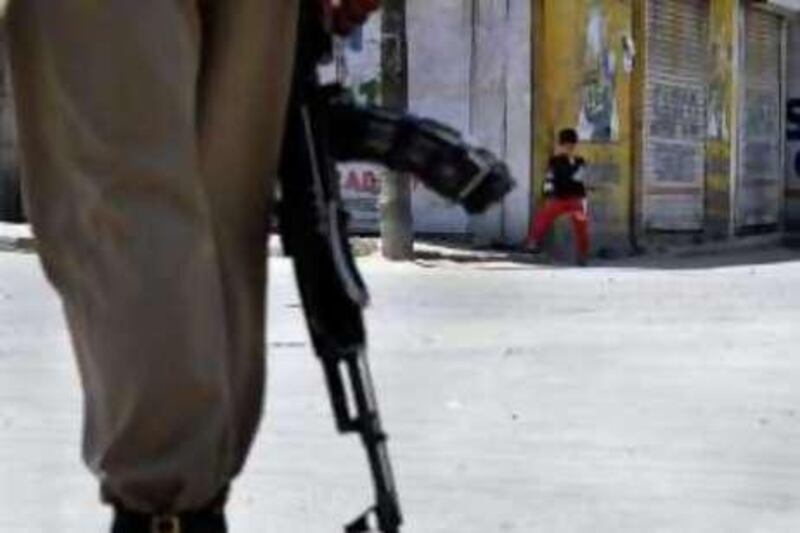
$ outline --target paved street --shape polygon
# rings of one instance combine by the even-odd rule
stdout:
[[[407,519],[406,533],[651,532],[779,533],[800,531],[800,300],[800,256],[783,250],[722,257],[623,261],[582,269],[490,261],[458,262],[435,260],[397,266],[372,257],[361,261],[375,298],[370,312],[371,356]],[[80,398],[77,377],[56,299],[46,285],[33,255],[0,252],[0,532],[104,532],[109,513],[96,505],[96,488],[79,461]],[[359,443],[335,435],[317,363],[311,356],[287,260],[273,260],[268,415],[247,469],[234,494],[231,510],[232,532],[331,533],[362,510],[371,496]]]

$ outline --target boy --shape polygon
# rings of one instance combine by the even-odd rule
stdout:
[[[564,129],[559,133],[556,151],[549,161],[544,190],[547,200],[543,209],[537,213],[526,241],[526,249],[532,253],[540,253],[542,240],[558,217],[567,214],[571,217],[576,238],[578,265],[586,266],[590,247],[589,237],[586,189],[583,180],[586,161],[575,154],[579,139],[577,131],[573,129]]]

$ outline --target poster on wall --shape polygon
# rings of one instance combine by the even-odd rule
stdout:
[[[379,104],[381,91],[381,18],[379,14],[370,18],[369,22],[340,43],[335,75],[353,89],[356,100],[362,104]],[[386,175],[386,170],[373,164],[340,164],[339,169],[343,202],[350,215],[350,231],[357,233],[378,233],[380,220],[379,205],[381,185]]]
[[[383,167],[367,164],[348,164],[340,166],[341,187],[344,204],[350,214],[349,227],[351,232],[361,234],[370,234],[379,232],[380,222],[380,215],[379,198],[382,184],[387,176],[387,172]]]
[[[612,50],[608,27],[609,23],[602,1],[594,0],[589,10],[586,29],[586,41],[581,92],[581,104],[577,130],[582,140],[594,142],[607,142],[619,140],[619,118],[616,99],[616,84],[617,60]]]

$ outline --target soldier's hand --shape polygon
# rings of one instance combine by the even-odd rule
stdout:
[[[347,35],[359,26],[365,23],[371,13],[379,9],[381,0],[323,0],[325,12],[331,16],[333,31],[340,35]]]

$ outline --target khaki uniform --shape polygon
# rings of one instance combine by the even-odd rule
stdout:
[[[85,461],[100,479],[105,498],[138,512],[177,512],[201,507],[217,496],[242,467],[261,414],[264,379],[264,313],[268,198],[278,161],[295,39],[297,0],[12,0],[6,14],[24,170],[24,197],[46,273],[62,297],[85,390]]]

